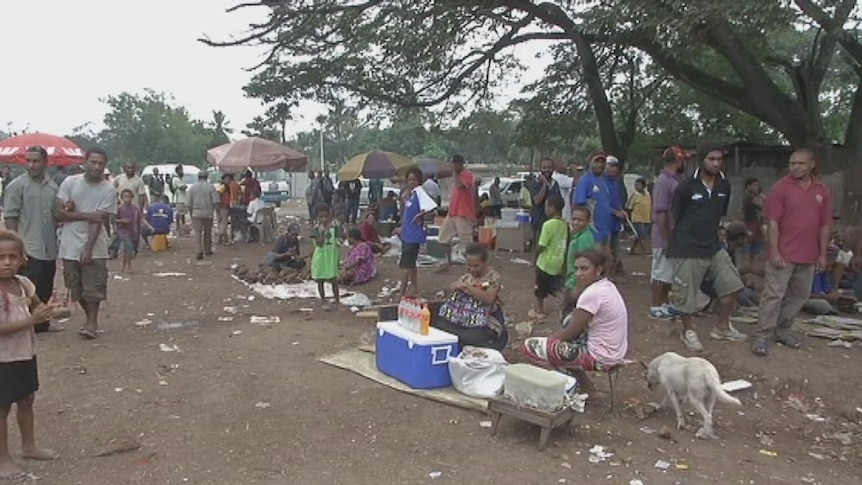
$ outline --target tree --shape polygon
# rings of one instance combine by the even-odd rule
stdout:
[[[210,143],[213,147],[225,144],[230,142],[230,134],[232,134],[234,130],[228,126],[229,122],[223,112],[219,110],[212,111],[213,117],[209,127],[213,133],[213,138]]]
[[[120,161],[134,161],[142,165],[168,163],[203,165],[205,161],[205,151],[213,146],[215,134],[204,122],[191,119],[185,108],[174,105],[173,100],[164,94],[149,89],[138,95],[126,92],[109,96],[103,100],[110,108],[104,119],[105,128],[99,137],[103,143],[109,144],[113,151],[113,157]]]
[[[303,97],[325,100],[348,93],[405,106],[433,106],[452,100],[472,102],[483,97],[519,66],[510,51],[517,44],[541,41],[565,44],[576,53],[604,149],[621,150],[608,88],[602,81],[599,58],[604,48],[634,49],[668,76],[767,125],[792,144],[813,146],[836,164],[862,156],[862,44],[848,24],[858,22],[859,10],[856,0],[729,0],[721,3],[705,0],[645,0],[536,2],[531,0],[455,1],[322,0],[313,2],[247,2],[236,8],[258,6],[269,9],[269,21],[253,27],[248,35],[229,42],[203,41],[216,46],[263,43],[272,49],[248,89],[275,98],[295,99]],[[836,96],[853,102],[838,142],[845,145],[834,148],[824,125],[824,84],[836,63],[847,63],[854,73]],[[815,32],[808,47],[789,56],[770,43],[775,34],[794,30]]]

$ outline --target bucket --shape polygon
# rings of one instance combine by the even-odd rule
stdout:
[[[478,237],[480,243],[489,248],[493,248],[495,241],[495,233],[493,227],[480,227]]]
[[[168,242],[167,235],[163,234],[158,234],[153,236],[151,246],[154,252],[166,251],[168,248]]]

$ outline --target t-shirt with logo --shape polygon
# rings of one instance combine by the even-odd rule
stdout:
[[[707,187],[701,179],[699,169],[691,177],[681,182],[674,195],[671,211],[676,222],[668,249],[668,256],[674,258],[687,258],[706,259],[711,258],[723,248],[718,233],[719,226],[722,218],[726,215],[731,194],[731,185],[722,172],[716,175],[712,189]]]
[[[153,228],[154,234],[161,235],[165,235],[170,233],[170,227],[174,217],[173,211],[170,205],[162,203],[151,204],[148,208],[146,219]]]
[[[540,247],[544,248],[537,259],[537,267],[544,272],[550,275],[559,275],[563,274],[566,251],[566,245],[568,237],[568,224],[559,218],[553,218],[548,220],[543,224],[538,243]]]
[[[401,229],[401,240],[405,243],[418,244],[422,244],[426,242],[427,233],[422,221],[415,221],[418,214],[430,211],[437,208],[436,202],[428,196],[421,186],[415,188],[405,199],[402,224]]]

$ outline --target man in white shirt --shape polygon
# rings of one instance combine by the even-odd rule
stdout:
[[[95,339],[98,334],[98,320],[100,303],[106,299],[108,273],[107,269],[108,245],[104,236],[104,224],[112,220],[117,211],[117,198],[112,184],[104,180],[103,171],[108,160],[106,153],[102,149],[94,148],[85,153],[85,173],[67,177],[59,188],[57,196],[57,220],[63,223],[59,244],[59,257],[63,262],[64,280],[72,300],[78,302],[84,311],[87,320],[79,333],[86,338]]]
[[[558,185],[564,201],[564,207],[562,213],[562,219],[567,222],[571,220],[571,203],[570,198],[571,192],[574,186],[574,179],[565,173],[566,169],[562,161],[555,161],[555,169],[552,178]]]
[[[266,204],[261,197],[260,190],[253,190],[247,209],[248,218],[247,219],[249,225],[262,223],[262,216],[259,214],[260,210],[265,208]],[[247,240],[250,242],[262,236],[259,234],[253,235],[250,229],[247,232]]]
[[[181,236],[188,233],[188,229],[186,225],[186,215],[188,212],[188,198],[187,185],[183,179],[184,174],[182,165],[177,165],[175,171],[175,176],[171,179],[170,186],[173,196],[173,201],[175,205],[177,232]]]

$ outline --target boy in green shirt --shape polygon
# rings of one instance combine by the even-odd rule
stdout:
[[[577,283],[574,264],[576,254],[597,247],[591,225],[591,211],[587,206],[579,205],[572,208],[572,218],[571,223],[572,235],[567,254],[566,263],[566,280],[565,285],[566,293],[564,297],[564,314],[568,313],[569,309],[577,302],[577,294],[575,290]]]
[[[568,224],[560,218],[565,203],[561,196],[555,194],[547,198],[545,205],[545,213],[548,218],[542,226],[537,246],[538,256],[536,264],[535,307],[529,311],[530,318],[539,319],[545,318],[544,305],[544,299],[557,293],[563,287],[563,276],[565,272],[565,253],[568,236]]]

